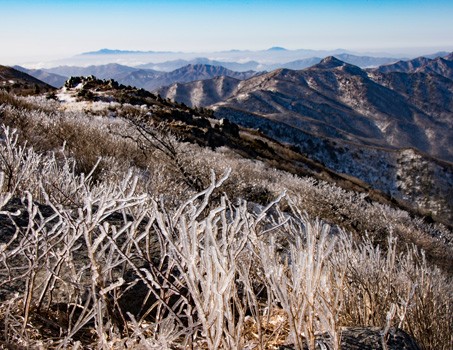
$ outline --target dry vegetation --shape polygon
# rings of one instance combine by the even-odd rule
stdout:
[[[243,159],[226,147],[214,151],[178,141],[162,127],[141,131],[126,119],[99,114],[59,111],[58,102],[19,98],[0,92],[0,116],[3,124],[0,147],[0,346],[32,348],[167,349],[277,349],[281,344],[292,343],[296,349],[315,348],[316,334],[328,333],[331,348],[339,350],[344,326],[379,326],[384,345],[393,326],[401,328],[414,337],[423,349],[451,349],[453,329],[452,261],[452,233],[441,225],[427,224],[403,211],[367,201],[366,197],[311,178],[301,178],[271,169],[259,162]],[[129,110],[139,113],[139,107],[127,106]]]

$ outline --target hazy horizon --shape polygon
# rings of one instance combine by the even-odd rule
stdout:
[[[176,51],[188,53],[201,53],[233,50],[263,50],[276,46],[290,49],[334,50],[340,48],[355,52],[386,52],[396,55],[415,56],[453,50],[453,20],[453,2],[441,0],[428,1],[418,0],[389,1],[328,0],[323,2],[312,0],[260,0],[222,0],[158,0],[154,1],[136,0],[125,1],[115,0],[81,0],[77,1],[59,0],[0,0],[3,28],[0,34],[1,49],[0,54],[0,64],[17,64],[52,61],[103,48],[139,51]]]

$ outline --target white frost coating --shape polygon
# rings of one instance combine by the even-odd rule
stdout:
[[[306,80],[308,86],[311,88],[316,90],[317,89],[316,82],[315,83],[314,79],[308,78]]]
[[[375,124],[379,129],[381,132],[385,133],[390,125],[391,123],[388,121],[376,121]]]
[[[428,128],[425,129],[425,134],[427,138],[431,141],[431,140],[435,140],[436,139],[436,135],[434,131],[432,129]]]
[[[74,94],[72,94],[64,88],[63,87],[57,95],[57,96],[60,102],[76,102],[76,98],[75,98]]]
[[[245,93],[241,93],[243,94],[239,94],[236,98],[238,99],[236,100],[242,101],[247,100],[249,98],[249,94]]]
[[[56,95],[58,99],[61,103],[61,109],[68,111],[81,111],[90,110],[93,112],[97,112],[105,110],[110,106],[114,107],[119,105],[117,102],[112,102],[98,101],[94,102],[88,101],[77,101],[77,92],[70,91],[64,87]],[[77,87],[81,85],[80,83]]]
[[[202,81],[198,81],[197,83],[196,81],[196,88],[191,90],[189,96],[190,99],[193,106],[200,106],[200,101],[202,100],[204,93],[204,88],[203,83]]]

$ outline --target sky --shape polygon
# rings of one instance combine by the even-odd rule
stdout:
[[[362,52],[379,51],[409,53],[432,53],[440,50],[453,51],[453,1],[439,0],[282,0],[134,0],[0,0],[0,64],[19,64],[26,61],[60,58],[105,48],[126,50],[204,52],[237,49],[260,50],[279,45],[288,49],[333,49],[340,48]]]

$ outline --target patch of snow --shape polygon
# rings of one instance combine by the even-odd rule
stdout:
[[[425,135],[427,136],[428,140],[435,140],[436,138],[436,136],[433,130],[429,128],[426,128],[425,131]]]
[[[240,94],[236,97],[238,101],[244,101],[248,99],[249,97],[250,96],[246,93],[241,93],[243,94]]]
[[[311,78],[307,78],[306,81],[308,86],[312,89],[317,90],[317,85],[315,80]]]
[[[75,111],[89,111],[92,113],[96,113],[101,112],[107,110],[111,103],[109,102],[98,101],[94,102],[88,101],[81,101],[77,102],[72,102],[66,103],[63,105],[66,110]]]
[[[391,123],[387,121],[376,121],[375,124],[379,129],[381,132],[385,133],[387,129],[390,125]]]
[[[65,89],[61,89],[59,93],[56,94],[57,97],[60,102],[64,102],[69,103],[76,102],[76,97],[64,88]]]
[[[61,109],[69,111],[81,111],[90,110],[93,112],[97,112],[102,111],[108,108],[113,102],[96,101],[98,102],[84,101],[77,101],[77,94],[80,89],[82,84],[79,84],[74,90],[76,91],[69,90],[65,87],[59,90],[59,91],[56,95],[61,104]]]

